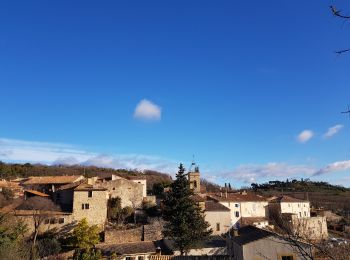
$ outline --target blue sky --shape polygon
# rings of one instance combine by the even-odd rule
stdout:
[[[256,181],[302,177],[350,186],[350,119],[341,113],[350,103],[350,54],[336,56],[333,51],[350,47],[350,24],[337,19],[331,15],[328,5],[333,4],[350,13],[350,5],[343,1],[101,1],[1,1],[0,9],[0,161],[94,164],[107,167],[148,168],[174,173],[179,162],[189,165],[194,154],[204,176],[219,183],[228,182],[237,187]]]

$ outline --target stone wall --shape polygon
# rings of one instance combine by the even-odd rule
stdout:
[[[73,218],[72,214],[66,213],[59,213],[55,214],[44,214],[42,217],[42,222],[40,226],[39,227],[39,233],[43,233],[47,231],[52,229],[56,229],[60,231],[60,233],[68,232],[72,231],[72,230],[76,224],[76,223],[73,219]],[[31,235],[34,231],[34,219],[33,214],[29,214],[33,211],[27,210],[26,211],[22,210],[23,211],[17,212],[16,211],[14,216],[25,224],[27,225],[27,231],[26,235]]]
[[[129,206],[134,207],[138,207],[142,205],[143,197],[143,185],[138,183],[135,183],[131,181],[124,179],[120,178],[122,179],[111,180],[113,181],[103,182],[98,185],[100,186],[107,189],[110,198],[120,197],[122,206],[123,207]]]
[[[74,191],[73,210],[73,216],[75,221],[80,221],[85,217],[90,225],[95,225],[104,226],[107,216],[107,196],[106,191],[94,190],[92,192],[92,197],[88,197],[88,191]],[[85,205],[88,204],[88,207]]]
[[[323,240],[328,238],[328,231],[327,226],[326,217],[319,217],[301,218],[297,218],[294,214],[292,217],[292,222],[294,231],[298,233],[298,235],[312,241],[318,241]]]
[[[153,241],[162,239],[163,222],[157,221],[152,224],[145,225],[132,229],[122,230],[118,230],[111,228],[106,228],[105,233],[105,243],[110,244],[119,244],[136,242],[145,241]]]

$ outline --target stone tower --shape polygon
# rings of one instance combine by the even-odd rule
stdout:
[[[200,175],[199,168],[197,167],[194,168],[196,169],[192,172],[189,172],[188,174],[188,178],[190,185],[190,189],[192,189],[193,190],[195,194],[200,193]]]

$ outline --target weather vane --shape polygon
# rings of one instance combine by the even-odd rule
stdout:
[[[340,112],[343,114],[349,114],[349,118],[350,116],[350,105],[348,105],[348,110],[346,111]]]

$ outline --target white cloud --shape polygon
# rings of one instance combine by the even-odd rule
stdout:
[[[314,135],[313,131],[309,130],[304,130],[298,135],[297,139],[299,142],[304,143],[310,140]]]
[[[345,160],[347,161],[339,161],[331,163],[320,169],[313,174],[315,176],[324,174],[332,172],[348,170],[350,169],[350,160]]]
[[[333,136],[339,132],[344,126],[340,124],[336,125],[332,127],[329,128],[327,132],[322,136],[325,138],[329,138]]]
[[[63,144],[39,142],[33,142],[10,139],[0,139],[0,159],[9,162],[16,162],[25,163],[23,162],[50,164],[59,165],[57,164],[71,165],[75,165],[77,164],[110,168],[117,169],[122,169],[153,170],[169,173],[175,173],[177,170],[178,163],[161,157],[136,154],[116,154],[108,155],[91,152],[81,149],[79,149],[71,145]]]
[[[273,177],[276,178],[281,177],[285,178],[289,178],[294,177],[298,175],[310,175],[316,172],[314,168],[302,165],[291,165],[284,163],[271,162],[263,165],[257,165],[253,164],[249,165],[242,165],[233,170],[233,172],[225,174],[225,178],[230,177],[242,181],[246,183],[251,183],[268,177],[269,178]]]
[[[142,99],[137,105],[134,112],[134,116],[135,118],[149,121],[156,121],[161,119],[161,107],[146,99]]]

